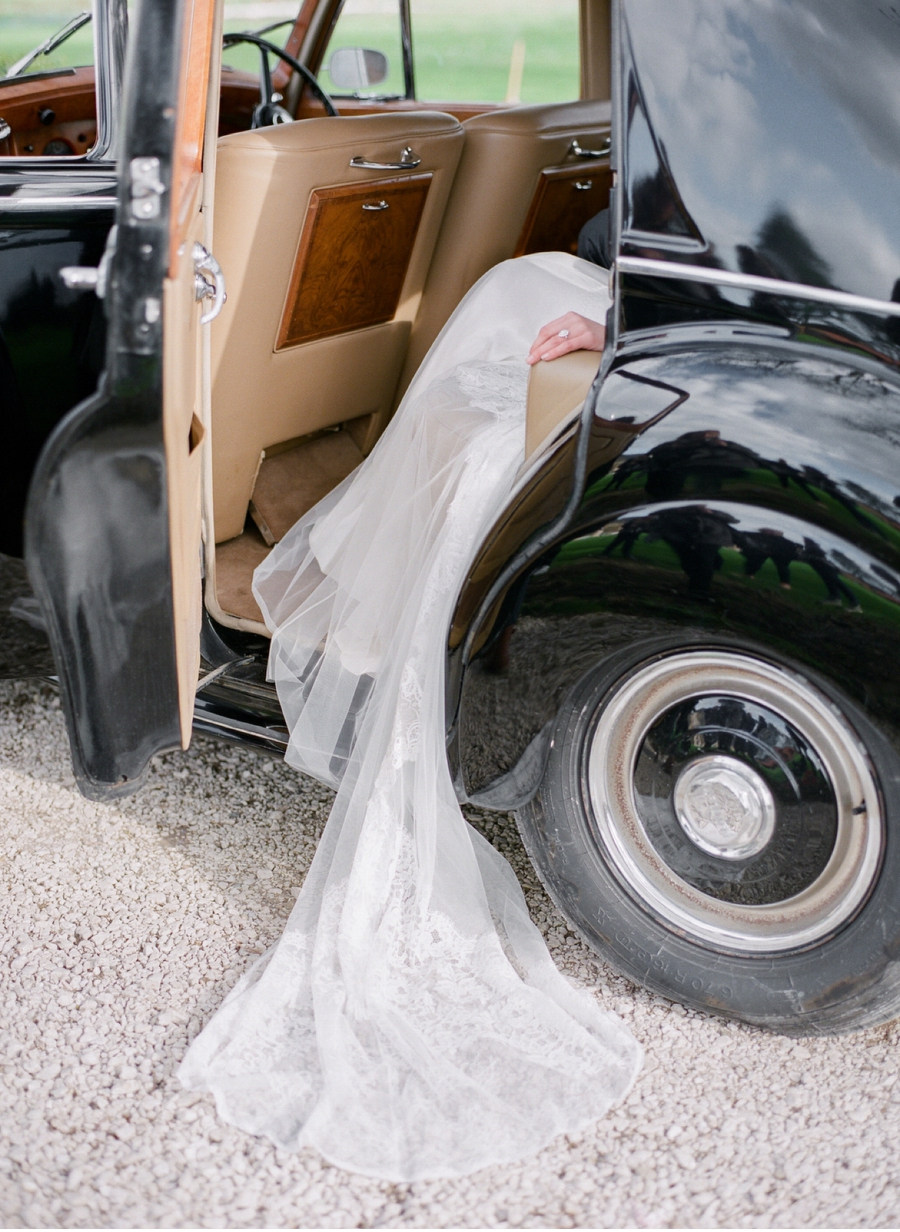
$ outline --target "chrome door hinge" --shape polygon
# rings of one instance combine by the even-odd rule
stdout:
[[[160,160],[155,157],[139,157],[131,160],[130,165],[131,201],[131,215],[142,222],[152,220],[160,216],[160,199],[165,190],[165,186],[160,179]]]

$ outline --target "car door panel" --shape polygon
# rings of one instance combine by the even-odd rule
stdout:
[[[202,241],[203,217],[193,201],[188,206],[191,225],[182,231],[182,248],[174,274],[164,283],[163,306],[165,364],[163,378],[163,432],[167,469],[168,526],[171,549],[172,594],[181,733],[181,742],[186,748],[190,738],[194,692],[199,670],[199,644],[201,607],[200,546],[201,492],[201,446],[205,435],[200,402],[201,376],[198,314],[193,282],[193,265],[190,255],[194,244]]]
[[[213,400],[212,455],[215,497],[215,536],[218,544],[242,534],[262,450],[370,414],[379,432],[389,416],[409,334],[463,144],[463,131],[452,118],[432,112],[408,117],[376,116],[344,120],[332,118],[262,129],[221,139],[218,147],[215,250],[228,272],[230,297],[212,332]],[[321,336],[293,346],[282,334],[286,310],[292,319],[295,296],[292,273],[312,272],[305,256],[310,243],[316,277],[305,289],[323,304],[331,297],[337,314]],[[405,237],[401,267],[388,271],[384,264],[390,253],[381,250],[400,202],[391,203],[393,192],[418,194],[430,175],[421,223]],[[339,189],[358,195],[347,206],[359,223],[354,242],[352,228],[331,255],[318,251],[321,240],[328,249],[328,230],[315,227],[323,212],[312,205],[338,206],[344,198]],[[373,306],[382,276],[403,287],[398,300]],[[405,172],[378,170],[386,164],[395,166],[407,145],[413,154]],[[356,167],[351,160],[362,155],[366,161]]]
[[[194,299],[193,243],[202,235],[203,180],[200,172],[212,38],[213,0],[148,0],[138,8],[129,49],[115,242],[107,247],[107,367],[96,395],[70,412],[47,442],[34,474],[26,517],[26,560],[54,652],[79,788],[89,797],[105,799],[134,790],[154,752],[187,744],[199,660],[201,376],[199,306]]]

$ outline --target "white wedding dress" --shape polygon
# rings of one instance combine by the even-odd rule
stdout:
[[[240,981],[190,1048],[179,1072],[185,1087],[214,1092],[222,1119],[292,1149],[308,1143],[341,1168],[398,1181],[457,1175],[531,1154],[559,1133],[577,1130],[601,1116],[627,1091],[640,1066],[641,1050],[620,1020],[600,1010],[590,992],[573,988],[555,968],[508,863],[464,820],[453,789],[445,752],[444,667],[447,632],[467,564],[506,502],[523,459],[528,350],[541,325],[571,309],[602,321],[609,305],[606,271],[564,254],[542,254],[498,265],[468,293],[436,341],[387,430],[366,462],[297,523],[256,572],[254,590],[273,636],[269,667],[291,731],[287,762],[338,789],[331,815],[283,936]]]

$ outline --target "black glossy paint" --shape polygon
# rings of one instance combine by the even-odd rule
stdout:
[[[45,617],[58,670],[77,780],[84,793],[100,799],[133,790],[154,751],[180,744],[162,417],[162,314],[147,312],[148,299],[159,307],[168,259],[168,190],[158,219],[140,222],[129,213],[129,176],[119,177],[118,242],[110,267],[106,372],[97,395],[74,409],[58,426],[40,457],[28,499],[25,557]],[[139,6],[130,39],[126,72],[122,164],[127,167],[135,156],[157,156],[166,189],[171,183],[176,111],[179,49],[172,33],[182,28],[179,0],[156,0]]]
[[[712,898],[751,906],[782,902],[807,889],[823,873],[834,850],[838,827],[838,804],[822,758],[799,730],[771,708],[730,695],[706,694],[680,702],[658,718],[642,742],[634,765],[635,808],[657,853],[680,878]],[[768,786],[774,806],[774,831],[766,848],[744,858],[727,858],[702,849],[689,839],[679,820],[675,803],[677,778],[694,760],[712,755],[724,755],[749,767]]]
[[[67,290],[58,273],[64,265],[97,265],[113,220],[117,170],[109,158],[117,127],[119,83],[127,28],[126,0],[105,0],[95,13],[98,21],[98,144],[87,158],[0,158],[0,432],[4,444],[0,460],[0,678],[53,674],[56,668],[22,558],[25,505],[30,481],[40,451],[62,417],[95,391],[104,364],[106,321],[102,306],[91,292]],[[45,78],[51,96],[58,74],[30,74]]]
[[[26,496],[36,461],[51,432],[70,409],[95,391],[104,360],[106,323],[102,305],[92,292],[67,290],[57,274],[63,265],[97,265],[114,215],[110,207],[42,209],[25,218],[19,213],[4,213],[3,199],[7,191],[52,197],[75,191],[111,192],[109,171],[88,175],[78,168],[64,166],[54,170],[8,171],[0,175],[0,436],[4,444],[0,457],[0,678],[52,674],[54,670],[47,636],[32,622],[22,623],[22,604],[31,595],[22,558]]]
[[[577,511],[514,584],[515,602],[488,616],[490,635],[471,633],[468,645],[476,650],[464,679],[456,736],[462,786],[468,796],[507,806],[527,796],[539,779],[549,731],[562,698],[587,671],[623,647],[673,638],[687,644],[738,644],[757,648],[826,676],[878,722],[900,727],[900,380],[879,364],[781,338],[725,328],[674,327],[663,337],[633,339],[621,349],[600,393],[592,425],[595,442],[620,431],[621,416],[633,416],[638,424],[659,412],[655,389],[622,378],[627,373],[680,386],[688,398],[614,453],[596,443]]]
[[[823,673],[883,725],[899,721],[900,511],[900,326],[888,317],[834,310],[830,306],[658,278],[622,277],[610,323],[609,345],[577,435],[555,447],[534,484],[518,493],[477,556],[450,631],[447,702],[450,759],[459,794],[502,808],[523,802],[538,786],[560,701],[583,675],[626,646],[667,642],[741,644]],[[614,7],[613,164],[619,176],[612,200],[615,251],[900,300],[900,146],[894,84],[900,67],[900,15],[874,0],[618,0]],[[542,483],[553,499],[535,497]]]
[[[97,266],[111,222],[108,210],[89,218],[81,217],[34,219],[22,227],[0,217],[0,433],[4,446],[0,459],[0,554],[22,556],[24,510],[29,481],[40,450],[62,416],[96,389],[105,352],[105,321],[102,305],[92,292],[66,290],[59,276],[59,268],[69,265]]]
[[[884,300],[900,299],[900,121],[894,102],[900,46],[900,18],[894,6],[875,0],[735,0],[620,0],[613,160],[620,172],[613,208],[619,251],[832,288]],[[838,311],[823,305],[688,283],[626,277],[620,307],[623,328],[634,329],[680,320],[736,317],[790,323],[856,342],[899,361],[897,320]]]

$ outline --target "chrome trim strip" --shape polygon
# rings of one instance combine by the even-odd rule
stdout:
[[[102,195],[93,196],[85,194],[72,196],[16,196],[0,197],[0,214],[17,212],[79,208],[115,208],[117,204],[116,196]]]
[[[756,291],[781,297],[811,300],[855,311],[900,316],[900,304],[819,287],[760,276],[738,274],[723,270],[656,259],[625,256],[618,256],[614,264],[618,273],[642,275],[731,287],[742,290]]]
[[[289,743],[289,732],[285,729],[280,729],[256,724],[221,714],[211,709],[207,709],[198,704],[194,709],[193,728],[211,735],[216,735],[224,738],[260,744],[278,751],[286,750]]]
[[[128,20],[127,0],[93,0],[95,52],[95,86],[97,102],[97,138],[87,157],[93,161],[116,157],[122,109],[122,88]]]
[[[638,229],[630,229],[623,232],[620,242],[620,246],[647,247],[674,253],[704,253],[709,251],[708,245],[702,240],[692,236],[680,235],[670,235],[662,236],[658,234]]]
[[[204,689],[210,684],[235,668],[239,666],[248,665],[254,661],[254,656],[250,655],[235,660],[231,660],[215,668],[200,678],[196,686],[195,693],[199,694]]]

